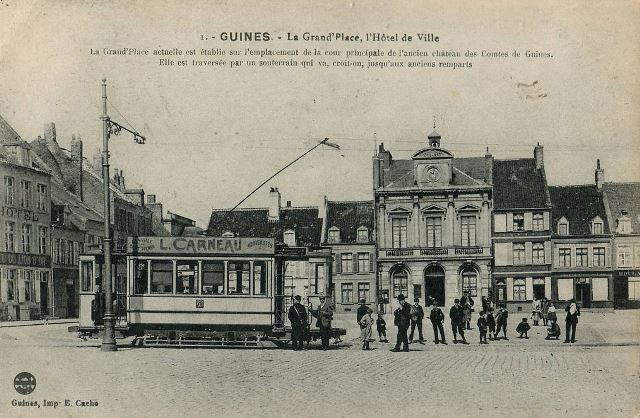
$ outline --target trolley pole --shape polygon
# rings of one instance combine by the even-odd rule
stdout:
[[[105,272],[105,277],[103,277],[103,287],[105,294],[104,321],[104,331],[101,351],[116,351],[117,347],[115,339],[115,324],[113,311],[112,292],[112,270],[111,257],[112,245],[110,222],[110,189],[109,156],[108,144],[109,136],[109,118],[107,114],[106,78],[102,80],[102,97],[103,113],[101,117],[103,128],[103,141],[102,164],[104,192],[104,234],[103,245]]]
[[[104,322],[104,329],[103,340],[101,346],[101,351],[116,351],[117,347],[115,339],[115,319],[113,309],[112,266],[112,244],[110,220],[111,216],[110,197],[109,151],[108,147],[111,134],[117,135],[123,130],[132,134],[136,143],[141,144],[145,144],[146,138],[134,130],[129,129],[111,120],[108,115],[107,110],[106,77],[102,81],[102,100],[103,112],[101,116],[103,132],[102,169],[104,193],[104,232],[103,247],[105,271],[105,277],[103,277],[103,288],[105,293]]]

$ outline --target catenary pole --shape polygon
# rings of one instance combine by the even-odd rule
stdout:
[[[104,195],[104,228],[103,249],[104,257],[105,275],[102,279],[105,295],[104,320],[104,331],[101,351],[116,351],[117,347],[115,339],[115,328],[112,298],[112,265],[111,260],[112,242],[110,230],[110,189],[109,166],[109,152],[108,148],[109,132],[107,109],[106,78],[102,80],[102,96],[103,112],[101,117],[103,130],[103,143],[102,164]]]

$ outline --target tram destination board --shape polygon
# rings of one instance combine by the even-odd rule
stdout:
[[[274,254],[275,245],[273,238],[236,238],[214,237],[130,237],[128,240],[128,254],[223,254],[227,255],[234,254]]]

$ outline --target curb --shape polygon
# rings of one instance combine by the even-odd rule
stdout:
[[[73,320],[63,321],[50,322],[47,324],[43,323],[45,322],[29,323],[21,323],[17,320],[15,324],[13,323],[4,323],[0,324],[0,328],[26,327],[33,326],[41,326],[50,325],[65,324],[76,323],[80,322],[76,319]]]

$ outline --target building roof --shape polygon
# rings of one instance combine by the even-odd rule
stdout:
[[[317,207],[282,207],[280,211],[279,220],[269,221],[267,208],[255,208],[237,209],[230,213],[225,209],[213,209],[207,230],[207,236],[221,236],[226,232],[232,232],[240,237],[260,237],[273,238],[278,242],[283,242],[283,235],[286,230],[295,230],[296,242],[297,246],[320,246],[322,225],[322,219],[318,218],[319,212]]]
[[[367,228],[369,232],[369,240],[373,240],[374,218],[374,212],[373,201],[329,201],[327,204],[327,216],[326,228],[337,227],[340,231],[340,243],[353,243],[357,242],[357,229],[363,226]]]
[[[479,185],[484,185],[486,181],[489,185],[493,181],[492,177],[491,160],[484,157],[471,157],[467,158],[452,158],[452,164],[453,170],[452,185],[456,186]],[[415,187],[414,160],[391,160],[389,168],[384,173],[384,182],[383,187],[388,188],[400,188]]]
[[[494,209],[546,208],[550,206],[550,201],[547,188],[544,169],[537,169],[535,159],[517,159],[513,160],[494,160],[493,166],[494,204]]]
[[[603,234],[610,234],[610,229],[607,220],[603,194],[595,185],[578,185],[574,186],[550,186],[549,190],[552,206],[552,230],[557,233],[557,223],[562,217],[566,218],[569,223],[569,235],[591,235],[591,223],[594,218],[598,216],[603,220]]]
[[[605,196],[605,201],[608,207],[608,212],[610,216],[609,222],[611,223],[611,228],[615,230],[616,226],[616,220],[622,215],[622,211],[626,211],[631,222],[631,226],[634,233],[640,233],[640,182],[627,182],[623,183],[604,183],[603,188]]]
[[[20,136],[8,122],[0,115],[0,145],[8,145],[25,144],[25,143]]]
[[[103,222],[103,218],[101,214],[92,209],[80,200],[79,197],[68,191],[60,184],[55,180],[51,182],[51,199],[53,204],[65,206],[70,210],[72,216],[70,216],[72,224],[81,229],[86,230],[86,221]]]

